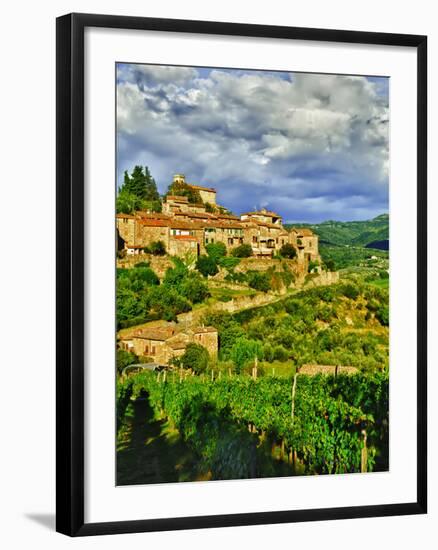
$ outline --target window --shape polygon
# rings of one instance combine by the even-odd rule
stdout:
[[[153,346],[152,345],[151,350],[152,355],[154,355],[156,352],[156,348],[157,347]]]
[[[258,242],[258,238],[257,236],[253,236],[252,241],[254,242],[252,243],[256,243]]]
[[[233,245],[233,238],[228,238],[228,243],[229,245]]]

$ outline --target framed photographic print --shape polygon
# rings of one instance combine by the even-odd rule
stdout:
[[[75,536],[426,513],[427,492],[426,475],[426,37],[421,36],[84,14],[70,14],[57,19],[57,531]]]

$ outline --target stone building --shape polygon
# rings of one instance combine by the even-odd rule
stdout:
[[[320,259],[318,248],[318,236],[313,233],[309,228],[292,228],[290,232],[290,242],[296,247],[298,254],[298,258],[307,261],[316,261]]]
[[[189,343],[196,343],[201,345],[208,350],[210,357],[215,358],[218,352],[218,331],[213,327],[199,327],[187,330],[177,330],[177,325],[170,323],[165,326],[147,328],[136,330],[128,337],[122,338],[119,344],[120,348],[134,353],[139,356],[149,357],[154,362],[164,365],[169,365],[172,359],[177,358],[183,355]]]

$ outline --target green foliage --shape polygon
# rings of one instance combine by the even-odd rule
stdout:
[[[289,243],[285,243],[280,249],[280,253],[281,257],[291,259],[296,258],[297,254],[295,247],[291,244]]]
[[[241,260],[240,258],[234,257],[223,257],[219,259],[218,263],[219,265],[227,270],[232,272],[239,264]]]
[[[356,300],[359,295],[359,290],[357,286],[352,283],[346,283],[348,284],[344,284],[341,288],[342,293],[348,298],[352,300]]]
[[[313,273],[319,265],[319,261],[309,261],[308,268],[308,273]]]
[[[252,247],[248,244],[243,244],[234,248],[231,252],[232,256],[239,258],[244,258],[251,257],[252,255]]]
[[[319,250],[323,261],[329,270],[331,271],[343,269],[360,265],[363,266],[371,266],[377,262],[388,262],[388,252],[361,247],[353,246],[349,246],[329,245],[324,243],[320,243]],[[370,260],[374,255],[378,260]]]
[[[159,201],[160,197],[158,193],[156,183],[154,179],[151,175],[148,167],[143,167],[136,164],[130,176],[126,170],[124,176],[124,182],[120,191],[124,191],[146,201]]]
[[[365,372],[372,372],[386,368],[388,364],[388,333],[386,329],[384,312],[388,305],[388,290],[365,284],[360,285],[347,283],[315,288],[303,291],[267,306],[245,310],[234,314],[207,315],[204,322],[217,328],[219,333],[219,355],[222,360],[230,360],[230,351],[236,340],[241,337],[259,341],[263,346],[263,356],[266,361],[281,360],[291,360],[298,366],[308,363],[330,365],[351,365]],[[382,308],[382,314],[378,316],[376,312]],[[346,317],[350,318],[347,324]]]
[[[206,371],[208,367],[209,363],[209,354],[206,348],[199,344],[195,343],[189,343],[186,348],[185,352],[180,359],[180,363],[183,368],[189,369],[193,370],[196,374],[200,374]]]
[[[216,211],[213,205],[212,206],[209,202],[205,202],[207,203],[204,203],[206,210],[207,213],[214,213]]]
[[[221,242],[217,242],[215,243],[211,243],[206,245],[206,247],[207,255],[211,258],[217,263],[224,257],[227,255],[227,250],[225,244]]]
[[[144,167],[136,165],[130,175],[125,170],[123,185],[120,187],[116,203],[116,210],[123,213],[130,214],[138,210],[149,210],[153,212],[161,212],[161,202],[155,181],[151,175],[148,166]]]
[[[124,350],[118,349],[116,353],[116,361],[117,371],[120,376],[124,368],[130,365],[138,362],[138,357],[133,353]]]
[[[256,358],[260,360],[263,356],[263,349],[261,343],[255,340],[250,340],[242,336],[235,341],[230,351],[229,356],[233,362],[237,373],[241,372],[248,362],[253,362]]]
[[[182,296],[186,298],[193,304],[200,303],[206,300],[210,295],[208,288],[208,286],[198,273],[193,272],[189,272],[185,278],[181,282],[178,288]]]
[[[219,270],[216,261],[212,257],[205,255],[200,255],[196,263],[196,268],[200,273],[206,277],[213,276],[217,274]]]
[[[366,429],[368,453],[367,466],[368,471],[388,470],[388,418],[389,386],[387,373],[379,372],[372,375],[305,376],[301,374],[297,379],[294,406],[294,419],[291,418],[291,378],[266,376],[253,381],[249,376],[237,376],[214,381],[191,376],[181,383],[173,382],[159,383],[152,373],[139,373],[118,386],[118,416],[124,413],[127,402],[146,390],[153,410],[170,418],[185,440],[206,462],[216,480],[236,477],[266,476],[260,464],[253,464],[256,458],[246,437],[255,438],[254,444],[259,442],[259,435],[263,432],[268,441],[275,442],[283,441],[286,449],[294,450],[306,474],[361,472],[362,431]],[[252,467],[242,471],[243,466],[232,468],[229,459],[250,463]],[[256,434],[243,433],[248,424],[255,426]],[[227,456],[225,448],[231,449],[232,456]],[[244,448],[239,455],[238,446]]]
[[[319,235],[321,241],[331,245],[345,246],[346,245],[363,247],[373,241],[385,240],[389,238],[389,218],[388,214],[382,214],[371,220],[362,221],[344,222],[334,221],[330,220],[319,224],[295,224],[295,227],[307,227]]]
[[[123,190],[121,190],[118,195],[116,201],[116,209],[117,213],[131,214],[137,210],[141,210],[144,204],[140,198],[133,194]]]
[[[180,181],[171,183],[169,186],[166,195],[181,196],[187,197],[189,203],[196,204],[202,204],[202,200],[199,191],[193,188],[188,184]]]
[[[389,309],[387,305],[385,305],[381,307],[376,311],[376,317],[383,326],[389,326]]]
[[[248,284],[251,288],[263,292],[268,292],[271,288],[271,279],[268,273],[264,272],[254,271],[249,271],[247,274],[247,278]]]

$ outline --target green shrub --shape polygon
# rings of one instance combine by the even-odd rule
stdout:
[[[358,288],[354,284],[348,283],[343,285],[341,290],[342,290],[343,295],[350,299],[355,300],[357,299],[360,293]]]
[[[186,348],[185,353],[181,356],[180,361],[181,366],[187,369],[192,369],[196,374],[200,374],[206,371],[208,367],[209,361],[209,354],[206,348],[199,344],[193,343],[189,343]]]
[[[389,310],[388,306],[384,305],[386,306],[381,306],[376,312],[375,316],[383,326],[389,326]]]
[[[209,256],[201,255],[198,259],[196,263],[196,268],[200,273],[206,277],[216,275],[219,271],[215,260]]]
[[[297,253],[295,248],[292,244],[288,243],[285,243],[280,249],[280,255],[284,258],[292,259],[296,257]]]
[[[266,273],[253,271],[247,273],[247,278],[249,286],[254,289],[263,292],[268,292],[271,288],[270,276]]]
[[[252,247],[248,244],[243,244],[234,248],[231,252],[232,256],[240,258],[244,258],[251,257],[252,255]]]
[[[216,242],[218,243],[211,243],[206,245],[206,247],[207,255],[211,258],[217,263],[220,259],[226,256],[227,252],[227,250],[225,244],[221,242]]]
[[[240,262],[240,258],[234,257],[223,257],[219,259],[218,264],[222,267],[230,271],[234,270]]]

